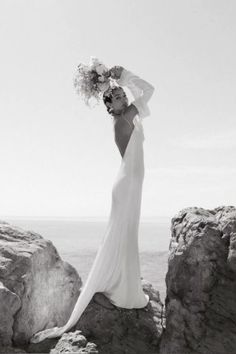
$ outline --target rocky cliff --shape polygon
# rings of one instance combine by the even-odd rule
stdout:
[[[75,269],[61,259],[52,243],[36,233],[23,230],[3,222],[0,225],[0,352],[61,353],[71,352],[82,353],[123,354],[236,354],[236,208],[232,206],[222,207],[211,210],[195,207],[185,208],[172,218],[168,260],[168,271],[166,275],[167,294],[164,305],[160,302],[159,292],[143,279],[143,288],[150,298],[149,304],[144,309],[123,309],[113,306],[103,294],[96,293],[76,325],[60,338],[48,339],[38,344],[29,344],[28,341],[32,334],[42,329],[57,325],[62,326],[67,320],[80,293],[81,280]]]
[[[206,210],[202,208],[187,208],[180,211],[172,220],[171,228],[172,232],[169,250],[168,271],[166,275],[167,296],[165,301],[166,317],[166,328],[162,336],[160,354],[236,354],[236,207],[230,206],[228,207],[219,207],[212,210]]]

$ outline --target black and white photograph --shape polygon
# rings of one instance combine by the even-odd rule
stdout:
[[[0,353],[28,353],[149,354],[236,354],[236,20],[236,2],[231,0],[0,0],[0,166]]]

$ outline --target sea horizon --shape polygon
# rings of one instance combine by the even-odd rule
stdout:
[[[4,220],[4,218],[14,220],[64,220],[92,221],[91,222],[95,221],[100,221],[104,222],[108,220],[109,216],[57,216],[51,216],[45,215],[47,216],[41,215],[32,216],[22,215],[5,215],[1,216],[0,215],[0,220]],[[156,216],[141,216],[140,218],[140,222],[153,222],[162,221],[167,221],[169,220],[173,217],[169,215],[160,215]]]
[[[33,217],[29,218],[18,216],[18,218],[0,217],[0,221],[6,222],[13,226],[21,228],[25,230],[37,233],[45,239],[50,240],[57,250],[63,261],[67,262],[74,266],[81,278],[84,284],[87,278],[102,239],[108,224],[108,218],[94,217],[58,217],[54,218],[44,217]],[[148,218],[140,220],[138,240],[139,242],[139,249],[141,272],[141,276],[146,280],[151,282],[154,288],[158,290],[162,301],[164,301],[166,293],[165,277],[168,267],[168,251],[171,232],[169,218],[163,217],[158,217],[158,219]]]

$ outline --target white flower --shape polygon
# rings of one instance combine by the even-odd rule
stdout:
[[[77,71],[74,78],[74,86],[77,93],[84,101],[88,105],[93,102],[98,102],[101,98],[101,94],[109,88],[110,84],[110,76],[105,74],[108,74],[108,69],[97,57],[91,56],[89,65],[83,64],[85,63],[80,63],[77,67]]]
[[[99,64],[96,68],[96,72],[100,75],[101,75],[108,70],[106,68],[103,64]]]

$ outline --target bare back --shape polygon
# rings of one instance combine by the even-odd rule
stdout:
[[[133,119],[136,114],[137,114],[137,110],[135,106],[131,104],[132,105],[129,105],[124,113],[122,118],[117,119],[117,120],[114,126],[115,134],[115,141],[118,148],[122,157],[124,156],[126,148],[128,144],[129,140],[134,128]]]

